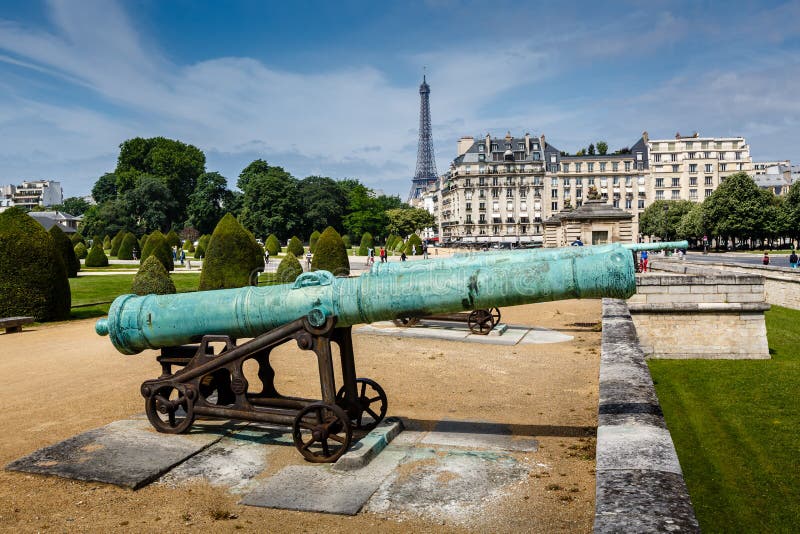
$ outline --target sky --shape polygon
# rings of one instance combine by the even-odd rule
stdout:
[[[60,180],[66,197],[86,195],[100,175],[114,170],[120,142],[133,137],[165,136],[193,144],[206,153],[208,171],[219,171],[233,187],[240,170],[257,157],[281,166],[298,178],[314,175],[358,179],[374,189],[407,197],[415,167],[419,120],[419,89],[424,67],[431,90],[431,110],[437,169],[446,172],[461,136],[544,134],[551,144],[570,153],[602,138],[614,149],[634,144],[646,129],[652,139],[696,132],[708,136],[745,136],[755,160],[799,159],[797,136],[800,118],[800,0],[785,2],[687,1],[525,2],[439,0],[392,2],[128,0],[0,1],[0,185],[28,179]]]

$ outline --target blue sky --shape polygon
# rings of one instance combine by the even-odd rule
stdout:
[[[185,0],[0,2],[0,184],[40,178],[61,180],[67,196],[87,194],[100,174],[114,169],[119,143],[130,137],[163,135],[196,145],[207,154],[207,169],[221,172],[233,184],[242,167],[260,157],[301,177],[313,174],[357,178],[372,187],[406,197],[415,165],[421,68],[427,65],[438,170],[443,172],[455,154],[456,140],[463,135],[544,134],[553,145],[570,152],[602,138],[614,149],[634,143],[645,129],[654,137],[671,137],[675,132],[746,136],[755,160],[798,159],[797,138],[800,122],[800,2],[621,1],[615,2],[463,2],[447,0],[420,2],[201,2]]]

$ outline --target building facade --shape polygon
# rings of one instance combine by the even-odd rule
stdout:
[[[63,203],[63,192],[60,182],[45,180],[36,180],[32,181],[23,181],[21,185],[13,186],[15,185],[2,186],[0,193],[4,200],[10,199],[12,205],[26,209],[31,209],[37,206],[42,206],[46,207],[61,204]]]
[[[639,140],[630,147],[611,154],[566,155],[546,141],[545,135],[516,137],[508,133],[504,138],[482,137],[463,137],[458,141],[457,156],[439,182],[437,209],[440,239],[444,244],[485,246],[491,243],[542,244],[545,236],[544,220],[580,207],[590,198],[604,201],[611,208],[620,208],[631,215],[630,230],[620,233],[620,237],[634,241],[644,238],[638,232],[639,215],[656,200],[687,200],[699,202],[711,194],[728,175],[743,171],[753,176],[754,168],[749,146],[743,137],[701,137],[696,133],[691,136],[676,135],[674,139],[651,139],[645,131]]]

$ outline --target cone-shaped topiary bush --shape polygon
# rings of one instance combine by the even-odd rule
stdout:
[[[68,277],[76,277],[80,267],[80,262],[76,255],[72,244],[70,240],[64,233],[57,224],[50,229],[49,233],[53,240],[55,246],[60,253],[66,269]]]
[[[129,260],[133,259],[133,249],[138,247],[138,241],[133,233],[128,232],[125,235],[119,248],[117,256],[119,260]]]
[[[348,276],[350,273],[350,266],[348,256],[342,239],[333,227],[329,227],[324,230],[316,244],[316,250],[314,253],[311,266],[312,270],[326,270],[331,272],[336,276]]]
[[[316,246],[321,234],[317,231],[315,230],[311,235],[309,239],[309,251],[313,254],[316,250]]]
[[[352,245],[350,237],[348,234],[342,235],[342,239],[346,249],[349,251],[352,247]]]
[[[149,256],[154,255],[160,261],[167,271],[174,271],[174,264],[171,247],[167,243],[163,235],[160,231],[156,230],[149,237],[142,252],[141,259],[142,264]]]
[[[394,246],[393,244],[393,249],[395,252],[399,252],[403,250],[405,246],[405,241],[400,237],[398,237],[395,241]]]
[[[296,257],[292,252],[287,252],[287,253],[278,266],[276,273],[278,283],[285,284],[294,282],[299,275],[303,273],[303,269],[300,263]]]
[[[193,242],[192,241],[188,241],[187,253],[194,253],[196,250]]]
[[[79,232],[75,232],[70,238],[70,239],[73,244],[73,245],[77,245],[78,243],[82,243],[86,246],[86,241],[82,234]]]
[[[108,266],[109,262],[107,257],[103,251],[101,243],[96,243],[90,249],[85,260],[85,267],[103,267]]]
[[[167,235],[166,233],[165,239],[170,247],[171,248],[176,246],[179,251],[182,246],[182,241],[174,230],[170,230]]]
[[[110,257],[111,256],[117,257],[119,248],[127,232],[123,229],[117,233],[111,241]]]
[[[134,278],[131,290],[131,292],[138,295],[157,294],[172,294],[176,293],[176,288],[174,283],[169,274],[162,264],[155,255],[151,255],[148,259],[143,262]]]
[[[369,232],[365,232],[362,236],[359,248],[356,255],[363,256],[368,256],[368,249],[374,247],[374,243],[373,236]]]
[[[206,249],[210,240],[210,236],[204,235],[199,238],[197,247],[196,247],[194,255],[195,259],[201,259],[205,257]]]
[[[407,255],[413,255],[415,250],[416,255],[422,255],[422,242],[419,236],[414,233],[409,238],[406,243],[405,247],[405,251]]]
[[[287,252],[290,252],[295,255],[296,258],[302,257],[304,253],[304,248],[300,239],[295,236],[293,236],[290,240],[287,246]]]
[[[103,246],[104,250],[110,250],[111,248],[111,238],[107,235],[106,234],[103,240]]]
[[[258,272],[263,271],[264,265],[263,255],[252,234],[243,228],[233,215],[227,213],[217,225],[209,241],[202,269],[199,286],[199,290],[208,290],[241,287],[257,283]]]
[[[75,254],[78,259],[79,260],[84,259],[88,256],[88,251],[84,243],[79,242],[78,244],[74,246],[74,250]]]
[[[394,234],[390,234],[386,241],[385,246],[386,251],[392,250],[395,243],[398,238],[398,236]]]
[[[280,253],[282,249],[279,241],[274,234],[270,234],[265,242],[265,249],[269,252],[272,257]]]
[[[0,317],[31,316],[38,321],[60,320],[69,318],[70,308],[70,288],[64,263],[61,253],[50,234],[34,219],[18,208],[12,207],[0,214]]]

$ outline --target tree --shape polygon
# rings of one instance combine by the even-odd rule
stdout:
[[[575,155],[578,156],[585,156],[586,154],[586,150],[587,149],[583,148],[579,150],[578,150]]]
[[[373,191],[360,184],[358,184],[351,189],[348,196],[348,213],[344,218],[343,223],[349,234],[355,236],[359,236],[367,232],[378,234],[383,232],[386,226],[387,220],[385,212],[390,207],[384,207],[381,201],[374,197]]]
[[[174,271],[174,262],[171,248],[167,243],[163,234],[156,229],[148,238],[142,250],[140,263],[144,263],[145,260],[151,256],[155,256],[160,261],[167,271]]]
[[[127,232],[122,228],[115,236],[111,241],[110,256],[114,257],[118,256],[118,252],[122,242]]]
[[[351,240],[349,235],[346,234],[342,236],[342,239],[346,249],[349,251],[352,247],[352,245]]]
[[[347,209],[348,199],[345,190],[334,180],[327,177],[311,176],[297,182],[298,197],[301,203],[302,218],[301,235],[308,235],[317,228],[323,228],[328,225],[338,228],[342,228],[342,221]]]
[[[662,200],[657,200],[645,209],[640,216],[639,221],[639,231],[644,235],[657,236],[665,240],[668,240],[676,236],[678,226],[683,216],[687,214],[694,207],[695,203],[687,200],[670,201]]]
[[[55,247],[59,252],[63,261],[68,277],[71,278],[77,277],[77,274],[80,269],[80,262],[75,253],[72,243],[60,228],[58,224],[52,226],[49,232]]]
[[[230,206],[232,194],[227,187],[227,179],[216,172],[209,172],[199,176],[194,190],[189,198],[187,210],[187,223],[195,228],[201,233],[210,234]]]
[[[148,175],[140,175],[134,187],[122,193],[118,203],[121,209],[132,218],[133,227],[126,228],[130,230],[138,229],[138,233],[148,233],[154,230],[169,227],[172,222],[176,220],[172,217],[179,207],[170,190],[159,177]]]
[[[131,215],[121,203],[117,201],[107,201],[102,204],[93,206],[84,213],[84,219],[80,227],[81,231],[87,235],[114,235],[121,230],[129,231],[135,229],[136,225]]]
[[[31,316],[40,321],[61,320],[69,317],[71,301],[70,288],[65,265],[61,253],[50,234],[37,222],[19,208],[11,207],[0,214],[0,317]]]
[[[418,208],[409,208],[405,209],[391,209],[386,211],[388,222],[386,227],[388,231],[401,235],[408,235],[415,232],[435,225],[435,219],[431,213],[424,209]]]
[[[292,253],[297,257],[301,257],[304,253],[304,249],[301,240],[295,236],[292,236],[287,246],[287,251]]]
[[[704,202],[704,225],[712,231],[713,235],[718,236],[725,242],[729,239],[744,239],[762,237],[766,234],[767,220],[770,213],[768,197],[764,195],[752,178],[742,172],[728,176],[720,185]]]
[[[244,192],[247,188],[253,176],[264,174],[269,174],[271,168],[265,160],[257,159],[252,162],[240,172],[237,182],[237,187]]]
[[[703,225],[703,207],[702,203],[696,203],[692,206],[691,210],[684,214],[677,225],[675,234],[678,239],[686,239],[695,242],[700,241],[703,235],[706,235],[707,230]]]
[[[333,227],[329,226],[324,230],[316,244],[316,248],[311,265],[311,270],[328,270],[336,276],[348,276],[350,273],[350,266],[347,252],[343,241],[339,234]]]
[[[97,205],[103,204],[108,201],[114,201],[117,197],[117,176],[112,173],[106,173],[98,179],[92,189],[92,197]]]
[[[240,220],[245,227],[257,235],[267,235],[274,232],[280,240],[286,239],[301,228],[300,202],[297,189],[297,180],[280,167],[269,166],[267,173],[259,173],[250,175],[245,182]]]
[[[275,256],[280,253],[282,249],[279,241],[274,234],[270,234],[265,243],[265,248],[271,256]]]
[[[606,155],[608,150],[608,144],[604,141],[600,140],[602,141],[598,141],[596,146],[598,151],[599,155]]]
[[[65,199],[62,204],[54,207],[54,209],[75,216],[83,215],[91,206],[87,201],[79,197],[70,197]]]
[[[131,288],[131,292],[138,295],[159,294],[172,294],[176,293],[176,288],[174,283],[169,274],[160,261],[155,256],[151,256],[141,264],[135,277]]]
[[[295,281],[299,275],[303,273],[303,269],[302,266],[295,255],[288,251],[287,253],[278,266],[276,273],[276,276],[278,283],[285,284],[291,283]]]
[[[105,267],[109,265],[108,259],[104,252],[101,244],[96,242],[95,242],[89,251],[84,262],[86,267]]]
[[[138,247],[138,242],[134,234],[128,231],[125,235],[119,248],[117,256],[119,260],[133,260],[133,252],[134,248]]]
[[[83,235],[79,232],[75,232],[70,238],[70,242],[71,241],[73,245],[77,245],[79,243],[83,243],[85,246],[86,242],[86,241]]]
[[[590,144],[587,150],[587,154],[590,155],[595,155],[595,148],[594,144]]]
[[[309,240],[309,251],[313,253],[315,253],[316,246],[319,239],[321,235],[318,231],[314,230],[314,232],[310,235]]]
[[[74,252],[78,260],[84,259],[87,257],[88,253],[85,243],[79,241],[74,247]]]
[[[781,216],[787,229],[787,234],[795,241],[800,241],[800,181],[796,181],[790,188],[785,198],[781,209],[782,213]]]
[[[217,225],[208,244],[200,278],[199,290],[208,290],[240,287],[257,284],[258,273],[263,271],[264,261],[261,250],[252,234],[243,228],[241,224],[230,214],[226,214]]]
[[[362,236],[359,248],[357,252],[357,256],[368,256],[368,249],[374,248],[374,241],[373,237],[369,232],[365,232]]]

